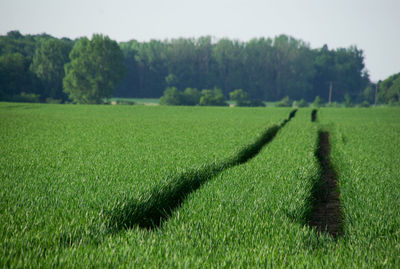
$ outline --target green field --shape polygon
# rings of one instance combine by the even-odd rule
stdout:
[[[400,152],[400,110],[395,108],[351,109],[321,108],[316,122],[311,122],[311,109],[300,109],[290,121],[285,121],[292,109],[287,108],[170,107],[165,106],[92,106],[0,103],[0,267],[207,267],[383,267],[398,268],[400,261]],[[325,233],[321,234],[308,226],[314,201],[315,188],[322,171],[315,156],[319,130],[329,131],[331,139],[331,162],[338,176],[342,222],[341,234],[336,238]]]

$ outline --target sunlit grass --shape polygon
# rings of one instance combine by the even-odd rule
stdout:
[[[198,172],[211,171],[209,166],[222,164],[256,141],[270,126],[282,124],[292,109],[256,108],[245,108],[114,106],[86,106],[1,103],[0,109],[0,267],[225,267],[334,267],[338,268],[387,267],[395,268],[399,266],[400,206],[399,202],[400,134],[399,110],[388,108],[364,109],[318,109],[317,122],[311,123],[311,109],[300,109],[294,118],[280,129],[272,141],[246,161],[217,173],[211,173],[201,187],[185,196],[177,209],[169,212],[168,220],[156,229],[143,229],[136,225],[122,225],[119,230],[109,225],[110,213],[125,208],[127,202],[154,199],[152,191],[169,192],[159,187],[174,187],[185,179],[199,176]],[[311,206],[310,195],[319,171],[315,153],[319,127],[330,131],[331,137],[331,160],[338,174],[343,216],[343,235],[336,240],[328,235],[320,235],[308,227],[306,218]]]

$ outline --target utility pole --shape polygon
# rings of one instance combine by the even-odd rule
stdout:
[[[331,104],[332,89],[333,85],[331,80],[330,82],[329,89],[329,96],[328,103]]]
[[[378,85],[379,81],[378,83],[377,81],[375,89],[375,94],[374,105],[376,108],[377,101],[377,97]]]

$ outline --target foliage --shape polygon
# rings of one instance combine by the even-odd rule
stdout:
[[[347,92],[344,96],[345,101],[344,105],[346,106],[344,107],[353,107],[353,103],[352,102],[349,94]]]
[[[360,107],[370,107],[370,103],[369,102],[365,100],[366,101],[363,101],[360,105]]]
[[[213,88],[215,89],[204,89],[201,91],[201,95],[199,105],[204,106],[227,106],[227,103],[225,102],[225,98],[221,90],[217,88]]]
[[[275,104],[276,107],[290,107],[292,106],[292,102],[288,96],[285,97],[280,101]]]
[[[322,99],[318,96],[316,96],[313,103],[312,102],[312,106],[317,108],[325,106],[324,105],[324,103]]]
[[[11,101],[16,102],[36,103],[37,103],[40,101],[39,98],[40,97],[38,94],[30,93],[21,92],[19,95],[15,95],[11,100]]]
[[[252,99],[249,101],[247,106],[252,107],[264,107],[266,106],[264,102],[260,99]]]
[[[258,99],[254,99],[250,100],[248,94],[241,89],[237,89],[229,93],[230,99],[236,102],[236,106],[249,107],[261,107],[265,106],[264,102],[262,100]]]
[[[101,103],[103,99],[111,97],[115,89],[115,85],[123,78],[124,74],[123,55],[117,43],[106,36],[94,34],[91,40],[83,38],[76,42],[70,54],[70,62],[65,65],[65,76],[63,80],[64,92],[68,94],[70,99],[77,103]]]
[[[248,94],[241,89],[237,89],[229,93],[230,99],[236,102],[236,106],[245,106],[245,104],[249,101],[249,97]]]
[[[379,84],[379,98],[381,102],[392,104],[400,102],[400,72],[389,77],[383,81]]]
[[[303,99],[302,99],[298,101],[294,101],[292,106],[295,107],[300,107],[298,108],[303,107],[307,107],[309,106],[308,102]]]
[[[160,98],[160,104],[163,105],[182,105],[183,101],[183,97],[181,91],[180,93],[176,87],[169,87],[164,91],[164,95]]]
[[[253,39],[248,42],[241,42],[236,40],[220,39],[214,42],[211,37],[201,37],[197,39],[175,39],[162,41],[139,42],[135,40],[119,43],[124,53],[129,72],[128,77],[117,89],[116,95],[131,97],[158,97],[162,95],[159,89],[164,89],[169,86],[174,86],[181,90],[187,87],[194,87],[198,89],[209,89],[215,86],[223,91],[224,96],[228,96],[231,89],[242,89],[249,94],[249,99],[256,99],[276,101],[286,96],[298,100],[303,98],[307,101],[312,101],[316,94],[328,100],[329,83],[333,82],[333,98],[337,101],[342,101],[346,92],[350,93],[353,99],[365,88],[369,81],[369,77],[364,68],[364,56],[362,50],[354,47],[331,50],[326,46],[320,49],[311,49],[306,42],[286,35],[281,35],[274,38],[266,38]],[[169,76],[173,78],[172,82],[165,81]]]
[[[165,81],[167,86],[172,87],[178,84],[178,81],[176,76],[172,74],[169,74],[166,78],[165,76]]]
[[[183,93],[183,104],[185,105],[192,106],[197,105],[200,103],[201,93],[195,88],[186,88],[184,92]]]
[[[64,66],[69,60],[69,54],[72,48],[72,42],[68,42],[60,39],[45,39],[40,42],[35,51],[32,62],[29,69],[41,80],[44,89],[42,95],[57,99],[66,99],[62,86],[62,81],[65,75],[64,70]]]
[[[16,96],[20,96],[22,91],[27,92],[34,92],[33,79],[34,81],[33,74],[29,70],[29,63],[27,59],[20,53],[16,52],[11,54],[5,54],[0,56],[0,94],[3,100],[12,100]]]
[[[181,90],[191,87],[199,89],[210,89],[214,87],[220,88],[224,96],[229,96],[231,89],[242,89],[249,94],[249,99],[277,101],[287,96],[295,100],[304,99],[310,103],[317,94],[327,101],[329,85],[333,85],[333,101],[343,101],[346,91],[354,101],[369,84],[369,76],[364,67],[364,56],[362,51],[356,47],[329,49],[326,45],[319,49],[311,49],[305,41],[281,34],[273,38],[259,38],[244,42],[227,39],[214,39],[210,36],[186,39],[182,38],[162,41],[154,40],[147,42],[140,42],[133,40],[119,44],[123,54],[123,64],[126,68],[126,75],[121,76],[121,83],[112,83],[115,89],[114,96],[122,97],[159,98],[167,87],[175,87]],[[0,36],[0,57],[17,53],[23,55],[25,67],[19,78],[12,75],[14,66],[9,60],[0,78],[1,88],[0,96],[8,96],[19,95],[22,91],[39,94],[42,101],[49,97],[58,99],[65,98],[60,91],[62,76],[62,62],[68,61],[65,57],[65,52],[75,43],[82,43],[79,39],[74,41],[65,38],[57,39],[46,34],[36,35],[23,35],[17,31],[13,31],[4,36]],[[82,80],[71,76],[68,80]],[[107,97],[112,90],[105,90]],[[383,102],[390,102],[382,96]],[[94,97],[99,103],[101,98]],[[53,70],[50,63],[55,63]],[[92,69],[93,76],[98,76]],[[46,69],[53,72],[42,72]]]
[[[41,43],[50,40],[55,40],[72,44],[71,40],[64,38],[58,40],[46,34],[34,35],[23,35],[18,31],[11,31],[5,36],[0,36],[0,100],[16,100],[16,97],[21,95],[22,92],[28,93],[32,93],[40,95],[40,100],[43,101],[49,96],[48,93],[49,89],[44,86],[48,85],[46,82],[41,80],[30,67],[31,66],[37,50]],[[58,84],[61,84],[62,77],[58,77]]]
[[[360,93],[359,100],[363,102],[367,102],[370,104],[374,103],[375,101],[375,90],[376,84],[372,83],[369,83],[364,90]]]
[[[184,92],[180,92],[176,87],[169,87],[164,91],[164,95],[161,97],[160,102],[161,105],[173,105],[177,106],[181,105],[192,106],[198,105],[217,106],[222,106],[226,105],[222,92],[218,89],[210,90],[204,90],[201,92],[194,88],[186,88]]]

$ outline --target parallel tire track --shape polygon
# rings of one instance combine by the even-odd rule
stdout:
[[[165,185],[159,186],[142,195],[140,199],[131,199],[123,202],[112,210],[111,212],[107,212],[109,229],[113,230],[128,229],[137,226],[147,229],[154,229],[158,227],[171,216],[174,211],[181,206],[189,194],[197,190],[205,183],[226,169],[242,164],[246,162],[257,155],[265,145],[271,142],[280,129],[284,127],[295,115],[297,110],[293,110],[288,117],[279,126],[275,125],[269,128],[253,143],[242,149],[234,156],[225,160],[218,164],[214,163],[173,176]]]

